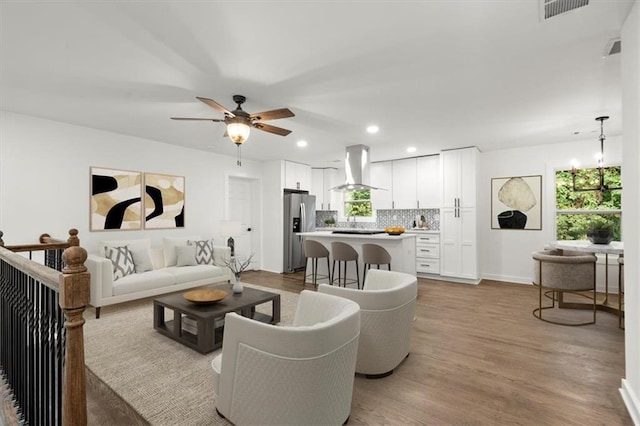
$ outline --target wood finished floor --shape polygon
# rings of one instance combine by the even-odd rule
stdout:
[[[624,374],[624,331],[618,328],[617,315],[599,311],[596,325],[570,327],[548,324],[534,318],[531,312],[538,302],[538,290],[532,286],[486,281],[476,286],[433,280],[419,279],[419,285],[415,324],[410,355],[391,376],[375,381],[356,375],[349,425],[633,425],[618,391]],[[124,425],[145,423],[91,380],[88,393],[89,425]],[[284,275],[259,271],[243,273],[243,280],[263,286],[297,292],[301,291],[301,274]],[[573,310],[565,310],[560,315],[570,319],[590,314]]]

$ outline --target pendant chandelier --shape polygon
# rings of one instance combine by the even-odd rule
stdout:
[[[571,171],[573,191],[577,192],[594,191],[602,191],[621,190],[623,187],[610,187],[605,182],[604,152],[604,146],[605,136],[603,130],[603,124],[605,120],[609,119],[609,116],[596,117],[596,121],[600,121],[600,134],[599,138],[600,144],[600,151],[597,156],[598,164],[597,170],[598,170],[599,185],[594,187],[576,187],[576,178],[578,171],[577,165],[575,161],[573,162]]]

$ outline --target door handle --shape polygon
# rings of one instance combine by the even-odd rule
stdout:
[[[248,230],[246,231],[251,232],[252,230],[252,228],[250,227],[246,229]]]

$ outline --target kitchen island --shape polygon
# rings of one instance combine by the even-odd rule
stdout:
[[[416,235],[404,233],[399,235],[389,235],[385,233],[367,234],[354,234],[334,233],[331,231],[318,231],[314,232],[307,232],[296,234],[306,239],[318,241],[328,249],[330,253],[331,265],[333,258],[331,255],[331,243],[335,241],[343,242],[352,246],[359,253],[359,273],[362,287],[362,282],[364,263],[362,256],[362,245],[368,243],[377,244],[385,248],[391,254],[391,270],[416,275],[416,243],[415,241]],[[356,275],[354,266],[351,262],[347,269],[347,278],[351,279],[355,279]],[[318,262],[318,274],[326,274],[326,262]],[[386,269],[386,266],[381,266],[381,269]],[[307,278],[307,282],[311,282],[310,278]],[[346,231],[343,229],[337,229],[340,231]],[[310,273],[311,267],[308,267]]]

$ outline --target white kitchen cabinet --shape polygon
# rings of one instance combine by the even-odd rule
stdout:
[[[341,199],[341,193],[336,191],[330,191],[330,189],[343,183],[340,179],[340,170],[333,168],[312,168],[312,188],[310,193],[316,196],[316,210],[337,210]]]
[[[417,187],[416,191],[417,201],[417,208],[421,209],[428,208],[439,208],[441,204],[442,195],[442,190],[440,172],[440,159],[438,155],[431,155],[433,156],[419,157],[416,160],[416,167]]]
[[[311,183],[312,179],[311,174],[311,167],[305,164],[288,161],[284,161],[285,177],[284,176],[285,184],[285,188],[301,190],[311,190]]]
[[[416,270],[418,274],[434,274],[436,275],[440,273],[440,236],[436,233],[418,233],[416,236]]]
[[[478,151],[475,147],[441,152],[441,177],[443,200],[442,207],[440,211],[441,262],[440,275],[449,277],[462,279],[462,282],[477,283],[478,279],[478,250],[476,196]]]
[[[392,207],[395,209],[413,209],[417,208],[417,179],[416,158],[407,158],[409,159],[395,160],[392,161]]]
[[[478,165],[478,150],[474,147],[440,152],[441,163],[440,172],[442,187],[442,207],[450,207],[459,208],[476,207],[476,192]]]
[[[371,191],[371,200],[373,209],[380,210],[393,208],[393,189],[392,185],[393,175],[392,169],[393,169],[391,160],[386,162],[371,163],[370,173],[371,185],[375,187],[383,189]]]

